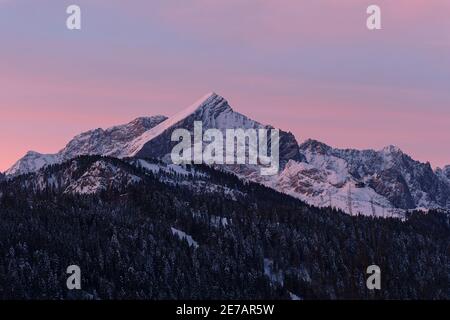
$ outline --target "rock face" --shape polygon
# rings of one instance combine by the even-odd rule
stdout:
[[[201,121],[203,126],[203,130],[212,129],[218,129],[223,132],[227,129],[260,129],[264,128],[269,129],[273,127],[256,122],[239,113],[235,112],[224,98],[214,93],[206,96],[188,108],[163,122],[154,128],[146,132],[129,144],[123,155],[142,157],[167,157],[178,142],[172,142],[171,137],[173,130],[182,128],[193,132],[194,128],[194,121]],[[302,159],[298,149],[298,144],[294,136],[290,133],[280,131],[280,164],[282,168],[291,159],[300,161]]]
[[[80,156],[63,163],[43,168],[33,173],[12,177],[7,181],[7,187],[11,187],[16,190],[21,190],[29,194],[50,190],[62,194],[91,195],[98,194],[104,191],[115,192],[121,195],[126,195],[129,187],[147,182],[164,184],[172,187],[182,185],[184,189],[193,194],[209,194],[213,195],[218,193],[232,200],[246,196],[233,184],[217,184],[213,175],[208,174],[213,170],[205,166],[197,167],[182,165],[167,164],[157,159],[142,159],[130,158],[122,159],[99,156]],[[0,190],[0,200],[2,195]],[[237,177],[233,178],[238,181]]]
[[[348,203],[350,200],[356,203],[361,202],[360,207],[367,207],[369,212],[382,210],[424,208],[450,208],[450,186],[448,178],[449,168],[439,169],[434,172],[429,163],[420,163],[402,152],[399,148],[392,146],[386,147],[379,151],[369,150],[336,149],[314,140],[308,140],[300,145],[300,151],[306,159],[306,163],[310,165],[309,171],[316,170],[316,175],[322,177],[326,176],[329,186],[321,189],[319,195],[325,198],[331,194],[339,194],[339,189],[347,188],[347,199],[337,206],[348,212],[350,207]],[[366,195],[374,191],[377,196],[370,196],[370,203],[364,206],[362,202],[367,201],[356,196],[363,190]],[[309,194],[317,185],[311,181],[311,188],[304,190],[303,194]],[[378,201],[379,195],[388,201],[388,207]],[[307,175],[300,167],[298,174],[302,176]],[[312,179],[320,183],[322,179]]]
[[[448,165],[443,168],[444,169],[438,168],[436,170],[436,175],[443,181],[448,185],[450,185],[450,165]]]
[[[19,160],[10,168],[4,173],[8,176],[15,176],[23,174],[34,172],[46,166],[58,163],[62,160],[59,154],[42,154],[34,151],[30,151],[25,154],[25,156]]]
[[[381,171],[380,173],[374,175],[369,179],[368,184],[374,191],[381,195],[385,197],[396,207],[407,209],[411,209],[416,207],[413,199],[407,184],[400,172],[393,168],[392,168]]]
[[[121,154],[125,145],[146,131],[154,127],[166,119],[164,116],[156,116],[152,117],[146,117],[138,118],[127,124],[112,127],[105,130],[100,128],[81,133],[68,143],[65,148],[56,154],[41,154],[37,152],[30,151],[10,168],[6,172],[7,175],[12,176],[34,172],[46,166],[59,163],[81,155],[101,155],[117,157]]]
[[[10,179],[8,183],[17,185],[31,192],[42,191],[49,188],[62,193],[73,194],[95,194],[110,188],[119,190],[125,188],[129,185],[139,183],[142,179],[132,167],[126,163],[114,158],[104,158],[97,156],[86,156],[82,157],[78,157],[56,166],[43,168],[26,176],[20,176]]]
[[[123,146],[150,129],[156,126],[168,118],[164,116],[156,116],[152,117],[144,117],[138,118],[127,124],[113,127],[105,130],[101,129],[97,129],[83,133],[75,137],[60,153],[64,159],[70,159],[79,155],[93,155],[95,154],[114,157],[118,157],[122,154]]]
[[[94,194],[108,189],[109,188],[121,188],[140,182],[141,178],[125,170],[119,166],[115,165],[104,160],[99,160],[94,163],[77,179],[71,182],[65,189],[65,193],[88,194]]]

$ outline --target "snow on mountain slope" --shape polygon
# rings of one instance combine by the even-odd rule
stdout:
[[[214,93],[210,93],[202,98],[192,105],[171,117],[154,128],[144,133],[129,144],[124,150],[122,154],[123,157],[138,156],[160,157],[170,153],[173,147],[177,143],[171,142],[171,134],[175,129],[182,128],[187,129],[193,132],[194,126],[194,121],[201,121],[204,129],[212,128],[226,130],[224,129],[240,128],[244,129],[253,128],[262,128],[263,126],[256,122],[244,116],[233,111],[224,98]]]
[[[437,168],[435,172],[444,182],[450,186],[450,165],[448,165],[443,168]]]
[[[191,106],[163,122],[154,128],[144,133],[138,138],[131,142],[124,150],[122,157],[138,156],[136,157],[168,158],[173,148],[178,142],[171,142],[171,136],[173,131],[179,128],[186,129],[193,133],[194,121],[202,121],[203,131],[210,129],[218,129],[224,133],[226,129],[257,129],[262,128],[269,129],[274,128],[268,125],[264,125],[245,116],[233,110],[226,99],[214,93],[207,95]],[[291,133],[280,131],[280,166],[283,167],[290,159],[301,160],[297,142],[295,138]]]
[[[140,136],[133,140],[122,152],[122,156],[133,156],[141,150],[146,143],[162,134],[165,131],[171,128],[186,118],[190,116],[198,111],[203,108],[207,109],[208,106],[215,106],[219,107],[223,106],[226,101],[214,93],[209,93],[187,108],[179,112],[173,116],[167,119],[152,129],[144,133]]]
[[[360,213],[368,215],[378,216],[393,215],[397,216],[397,212],[386,198],[378,194],[370,187],[358,185],[358,182],[349,175],[344,163],[336,158],[336,166],[330,161],[324,160],[321,165],[300,162],[290,161],[282,172],[276,178],[273,183],[268,185],[279,191],[296,197],[310,204],[320,207],[333,207],[338,208],[350,214],[356,214]]]
[[[135,184],[141,181],[141,178],[124,170],[119,167],[105,161],[99,160],[92,164],[81,177],[71,182],[65,189],[65,193],[88,194],[94,194],[108,189],[109,188],[122,188],[131,184]]]
[[[82,133],[73,138],[66,146],[66,147],[56,154],[52,154],[46,155],[31,151],[13,165],[11,168],[6,171],[6,175],[11,176],[15,176],[36,171],[43,167],[65,161],[81,155],[100,155],[117,157],[122,152],[124,145],[141,135],[141,134],[157,125],[167,118],[163,116],[156,116],[152,117],[144,117],[138,118],[127,124],[112,127],[105,130],[100,128]]]
[[[397,217],[404,217],[407,210],[418,209],[425,211],[429,209],[439,209],[450,210],[450,167],[433,171],[428,163],[421,163],[412,159],[395,146],[388,146],[379,151],[371,150],[336,149],[318,141],[309,139],[299,146],[302,160],[290,160],[278,175],[269,177],[258,175],[256,171],[248,168],[234,168],[230,170],[242,178],[261,183],[276,190],[298,198],[314,206],[323,207],[333,206],[353,215],[360,214],[374,216]]]
[[[381,216],[402,216],[405,210],[419,208],[437,208],[450,209],[450,187],[439,175],[434,173],[429,164],[421,163],[412,159],[398,148],[393,146],[389,146],[379,151],[369,150],[336,149],[314,140],[308,140],[300,145],[300,151],[306,160],[302,162],[290,162],[280,174],[269,181],[261,181],[278,190],[300,198],[311,204],[319,206],[332,206],[340,208],[348,213]],[[442,170],[440,176],[445,176],[444,172],[449,172]]]
[[[57,154],[43,154],[33,151],[28,151],[24,157],[19,160],[9,169],[5,172],[6,176],[11,175],[25,174],[30,172],[34,172],[45,166],[54,164],[60,162],[61,157]]]
[[[24,187],[30,189],[34,192],[38,191],[42,191],[49,188],[65,193],[78,194],[92,194],[100,192],[110,188],[120,189],[132,184],[139,183],[142,179],[131,172],[121,164],[114,163],[107,159],[99,159],[91,163],[87,166],[83,164],[81,159],[77,158],[68,162],[67,165],[54,170],[47,170],[43,168],[27,176],[21,176],[10,179],[9,183],[18,183]]]
[[[166,173],[173,173],[184,176],[192,175],[193,176],[199,176],[206,177],[204,173],[191,168],[189,172],[184,165],[179,165],[160,163],[155,163],[148,160],[140,159],[136,160],[130,160],[130,163],[137,167],[156,174],[163,172]]]
[[[172,227],[171,226],[171,231],[173,235],[177,237],[181,240],[184,241],[184,240],[187,241],[188,245],[196,249],[199,247],[198,243],[193,239],[191,235],[186,234],[185,232]]]
[[[159,180],[164,183],[176,186],[181,186],[188,187],[192,192],[201,194],[210,193],[210,194],[219,193],[227,195],[232,201],[245,196],[241,191],[226,186],[210,182],[210,176],[195,166],[179,165],[152,161],[148,159],[130,159],[129,163],[138,168],[146,171],[152,174],[157,175]],[[174,174],[177,177],[173,177]]]
[[[144,117],[138,118],[127,124],[112,127],[105,130],[101,129],[92,130],[81,134],[77,136],[60,152],[65,159],[69,159],[79,155],[94,155],[96,154],[106,156],[119,157],[123,150],[123,146],[130,141],[156,126],[167,118],[163,116],[156,116],[154,117]]]
[[[122,159],[98,156],[81,156],[56,165],[42,168],[36,172],[15,177],[10,177],[6,183],[12,186],[26,189],[27,193],[41,192],[45,190],[52,190],[59,193],[74,194],[95,194],[107,190],[116,190],[121,192],[131,185],[135,185],[144,182],[154,183],[155,178],[161,183],[176,188],[185,188],[193,194],[209,194],[213,196],[217,194],[234,201],[247,196],[236,188],[236,184],[219,183],[209,174],[205,167],[185,165],[179,166],[165,163],[156,159],[136,159],[132,158]]]

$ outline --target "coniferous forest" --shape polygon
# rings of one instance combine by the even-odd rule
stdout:
[[[38,191],[23,185],[28,176],[0,183],[0,299],[290,299],[292,294],[303,299],[450,299],[450,217],[444,212],[410,213],[405,220],[348,215],[333,209],[319,209],[257,184],[244,182],[229,174],[202,167],[210,184],[219,185],[237,191],[231,195],[223,190],[194,192],[189,180],[196,180],[195,175],[180,177],[177,172],[169,173],[172,183],[164,183],[159,175],[146,173],[119,160],[108,160],[142,178],[139,183],[118,188],[113,186],[95,194],[70,194],[50,186]],[[366,268],[374,263],[381,268],[381,290],[368,290],[366,286]],[[81,266],[82,290],[68,290],[66,286],[68,265]],[[70,163],[46,168],[47,174],[54,174],[68,168]],[[78,158],[80,168],[88,167],[97,157]],[[190,237],[181,237],[172,230],[179,230]]]

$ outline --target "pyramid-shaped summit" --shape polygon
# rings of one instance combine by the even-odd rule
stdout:
[[[195,102],[190,106],[179,113],[172,118],[179,117],[186,116],[193,113],[203,110],[204,111],[208,110],[211,112],[218,112],[223,111],[227,109],[232,109],[229,105],[227,100],[223,97],[214,92],[212,92],[207,94]]]
[[[169,154],[177,142],[171,142],[171,134],[175,129],[183,128],[193,132],[194,121],[201,121],[204,129],[218,129],[222,131],[229,129],[269,128],[269,127],[251,119],[233,110],[225,98],[215,93],[211,92],[184,109],[169,118],[164,116],[146,117],[138,118],[127,124],[116,126],[106,129],[96,129],[79,134],[73,139],[59,152],[55,154],[46,155],[38,153],[28,154],[19,160],[5,173],[10,176],[15,176],[26,173],[34,172],[48,165],[64,162],[80,155],[101,155],[121,158],[130,157],[141,157],[164,158]],[[281,166],[290,159],[299,159],[299,152],[297,142],[292,134],[280,131],[280,154]]]
[[[242,114],[235,112],[225,98],[213,92],[204,96],[200,99],[190,106],[164,121],[157,126],[138,137],[125,148],[123,156],[130,156],[160,158],[167,157],[173,148],[178,142],[171,142],[172,131],[182,128],[193,132],[195,121],[201,121],[203,130],[212,129],[217,129],[223,131],[230,129],[245,129],[272,128],[271,126],[265,125],[251,119]],[[299,154],[297,142],[292,134],[280,131],[280,153],[282,165],[289,160],[282,157],[287,154],[289,159],[293,158],[298,160]]]
[[[223,113],[231,113],[233,112],[226,99],[213,92],[204,96],[191,105],[165,120],[155,127],[139,136],[129,143],[124,149],[122,153],[122,157],[127,157],[139,155],[146,144],[163,134],[163,138],[167,138],[164,133],[171,129],[183,128],[188,129],[193,129],[193,121],[204,121],[209,123],[208,119],[210,120],[218,117]],[[152,156],[156,156],[156,152],[151,152]],[[170,137],[168,139],[170,142]]]

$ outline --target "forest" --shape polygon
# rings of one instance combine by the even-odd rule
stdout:
[[[232,175],[203,166],[198,169],[206,174],[209,183],[226,187],[212,192],[194,192],[189,180],[194,184],[195,176],[181,177],[175,172],[171,173],[173,183],[166,183],[156,174],[149,174],[123,163],[122,167],[143,178],[139,183],[110,188],[95,194],[69,194],[50,187],[34,192],[20,183],[31,176],[0,182],[0,299],[287,299],[294,296],[304,299],[450,299],[450,216],[445,212],[410,213],[405,220],[348,215],[331,208],[319,209],[260,185],[242,181]],[[66,286],[66,267],[77,264],[81,269],[82,290],[68,290]],[[368,290],[366,286],[366,268],[373,263],[381,267],[381,290]],[[46,168],[49,173],[60,172],[70,164],[65,164]],[[83,157],[78,160],[86,165],[95,161],[96,157]],[[232,196],[224,189],[239,191]],[[117,164],[122,160],[110,160]]]

